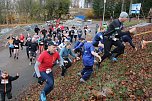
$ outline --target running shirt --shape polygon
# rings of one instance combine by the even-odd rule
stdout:
[[[29,51],[36,52],[38,48],[38,43],[34,42],[35,43],[31,43],[29,46]]]
[[[57,59],[58,61],[60,57],[59,58],[59,53],[57,51],[51,55],[47,52],[49,51],[43,51],[38,58],[37,61],[40,62],[39,68],[40,72],[45,71],[47,70],[45,69],[51,68],[51,70],[53,66]]]
[[[24,40],[24,35],[20,35],[20,41],[23,42]]]
[[[19,48],[20,40],[18,39],[16,40],[15,38],[13,42],[15,48]]]
[[[123,23],[118,20],[120,19],[115,19],[109,26],[106,32],[105,32],[104,36],[106,36],[110,38],[115,41],[116,38],[118,38],[118,41],[120,37],[124,35],[128,35],[131,33],[129,31],[125,32],[120,31],[123,29]]]
[[[13,42],[14,40],[13,39],[9,39],[8,42],[10,48],[14,48]]]

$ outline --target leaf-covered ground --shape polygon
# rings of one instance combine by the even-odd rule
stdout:
[[[55,87],[53,91],[47,96],[48,101],[102,101],[103,99],[97,100],[99,99],[93,95],[91,90],[101,91],[103,87],[106,87],[112,90],[112,94],[107,95],[106,100],[107,101],[152,101],[152,44],[147,45],[146,49],[140,49],[140,43],[142,39],[148,40],[152,40],[152,33],[148,33],[150,34],[146,34],[139,36],[134,37],[134,42],[138,49],[138,51],[136,51],[130,46],[128,44],[126,45],[125,54],[119,57],[119,61],[117,63],[113,63],[109,60],[108,59],[101,64],[100,68],[98,68],[94,67],[94,72],[92,76],[87,82],[83,84],[79,82],[80,77],[77,76],[77,73],[82,70],[83,66],[82,65],[82,61],[79,61],[75,63],[69,68],[67,73],[65,77],[63,78],[60,76],[61,70],[59,67],[54,68],[55,82]],[[42,86],[36,84],[34,85],[33,85],[27,90],[20,94],[15,100],[22,101],[38,101],[39,99],[39,94],[44,85]],[[152,26],[138,28],[137,33],[139,34],[140,32],[152,30]]]

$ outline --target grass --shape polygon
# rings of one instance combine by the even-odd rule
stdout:
[[[136,98],[136,100],[139,99],[139,101],[150,101],[151,96],[150,95],[152,91],[152,86],[151,88],[152,82],[152,67],[151,69],[152,63],[152,44],[151,44],[145,49],[143,50],[139,49],[134,55],[134,50],[130,49],[127,45],[126,50],[127,52],[125,57],[120,57],[118,62],[116,63],[111,63],[111,61],[107,59],[101,64],[100,68],[97,69],[95,65],[94,68],[94,72],[91,77],[87,82],[82,84],[79,82],[80,78],[76,74],[83,69],[82,61],[79,61],[75,63],[69,68],[67,73],[65,77],[63,78],[62,79],[60,75],[61,71],[59,68],[56,68],[55,75],[55,87],[53,91],[48,95],[48,100],[51,101],[98,101],[94,98],[92,98],[93,94],[91,92],[90,87],[94,90],[101,91],[103,87],[107,87],[113,90],[114,95],[107,95],[107,97],[106,101],[130,101],[133,99],[129,96],[133,94]],[[39,93],[34,91],[32,96],[32,92],[31,91],[30,100],[29,101],[33,101],[34,98],[37,101],[38,101],[39,97],[38,99]],[[151,40],[152,36],[147,34],[143,37],[147,37]],[[42,87],[41,87],[36,91],[41,91]],[[26,101],[28,100],[18,100],[21,101]],[[37,97],[34,96],[37,95]],[[26,93],[25,96],[26,98]]]
[[[133,26],[137,24],[146,22],[146,20],[139,20],[135,19],[137,20],[131,20],[130,22],[128,21],[124,22],[124,24],[126,27]]]

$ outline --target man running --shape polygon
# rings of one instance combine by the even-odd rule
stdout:
[[[111,57],[112,61],[117,61],[117,57],[125,52],[124,51],[125,46],[123,45],[121,39],[120,41],[121,36],[125,35],[129,35],[135,31],[136,31],[136,28],[133,28],[128,31],[124,32],[122,32],[123,26],[123,22],[127,21],[128,14],[125,12],[121,12],[121,13],[118,19],[116,19],[111,23],[110,24],[104,36],[104,55],[102,57],[102,61],[106,59],[107,57]],[[111,52],[110,53],[112,45],[116,46],[116,48]]]
[[[56,45],[52,42],[51,41],[48,45],[48,49],[42,52],[39,56],[36,62],[34,67],[38,78],[38,83],[42,84],[44,80],[46,83],[42,91],[41,90],[40,99],[42,101],[47,101],[46,96],[53,90],[54,86],[54,78],[53,74],[52,69],[57,59],[58,61],[60,57],[59,58],[59,54],[56,50]]]

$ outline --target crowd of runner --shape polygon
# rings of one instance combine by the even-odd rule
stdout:
[[[122,31],[123,29],[123,22],[127,21],[129,15],[125,12],[121,12],[121,13],[118,19],[113,20],[110,24],[106,26],[104,25],[97,26],[95,36],[92,35],[90,29],[86,24],[83,28],[74,26],[70,27],[61,25],[57,26],[50,25],[47,30],[45,27],[39,28],[37,25],[34,30],[36,34],[32,35],[29,34],[25,37],[23,33],[18,36],[14,37],[11,35],[7,38],[8,40],[9,41],[5,44],[8,45],[9,49],[10,58],[12,57],[15,59],[19,59],[19,51],[24,49],[23,48],[24,46],[26,50],[27,58],[29,58],[29,65],[35,64],[34,65],[35,72],[37,79],[38,77],[38,83],[42,85],[44,81],[46,83],[43,90],[41,91],[40,98],[41,101],[47,101],[46,96],[53,90],[54,84],[54,79],[52,71],[52,67],[58,63],[61,69],[61,76],[64,77],[66,76],[67,70],[72,64],[74,62],[82,59],[83,63],[83,68],[81,72],[77,74],[80,78],[80,83],[85,83],[90,77],[93,72],[93,68],[94,64],[97,64],[99,68],[101,63],[107,58],[108,58],[113,62],[117,62],[120,55],[124,53],[125,45],[126,42],[130,43],[130,44],[137,52],[137,47],[133,44],[132,39],[133,34],[136,30],[136,28],[133,28],[128,31],[124,32]],[[144,48],[146,43],[146,41],[142,41],[142,48]],[[5,92],[4,94],[1,94],[1,96],[5,96]],[[94,58],[97,57],[98,59]],[[5,100],[4,98],[3,101]]]

